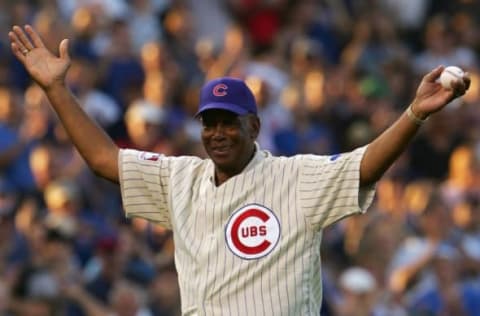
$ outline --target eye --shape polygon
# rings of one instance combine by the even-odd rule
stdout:
[[[202,119],[202,124],[204,128],[210,128],[214,126],[215,124],[216,123],[212,120],[204,119]]]
[[[230,127],[238,125],[239,121],[236,117],[225,117],[222,122],[224,126],[229,127]]]

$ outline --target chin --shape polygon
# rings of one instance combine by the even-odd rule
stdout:
[[[212,159],[217,169],[224,172],[229,172],[236,169],[236,166],[235,161],[223,159]]]
[[[223,154],[215,154],[214,152],[210,152],[209,155],[209,156],[215,164],[220,165],[226,165],[231,164],[235,161],[234,157],[236,156],[231,153]]]
[[[212,159],[212,160],[217,167],[218,168],[222,170],[227,170],[232,169],[233,165],[232,162],[222,159]]]

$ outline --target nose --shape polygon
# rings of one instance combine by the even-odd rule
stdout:
[[[225,135],[225,126],[223,123],[219,122],[213,128],[213,133],[212,137],[215,138],[223,138]]]

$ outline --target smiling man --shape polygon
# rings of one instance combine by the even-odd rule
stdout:
[[[429,115],[440,110],[453,99],[464,94],[470,83],[468,76],[456,81],[451,89],[444,89],[437,81],[444,67],[437,67],[424,77],[411,104],[395,123],[370,143],[351,152],[333,156],[301,155],[290,157],[274,157],[255,143],[260,127],[254,96],[242,80],[230,78],[221,78],[207,83],[202,89],[198,114],[203,124],[202,140],[210,159],[186,156],[170,157],[157,153],[142,152],[130,149],[120,150],[83,111],[65,84],[65,75],[70,64],[67,39],[59,44],[59,58],[47,50],[38,34],[29,26],[22,28],[15,26],[9,34],[13,52],[36,82],[42,87],[72,140],[90,167],[100,176],[120,183],[126,216],[142,217],[172,229],[175,242],[175,261],[181,289],[182,314],[190,315],[318,315],[322,297],[320,249],[321,233],[325,227],[349,215],[365,212],[373,199],[374,184],[402,152]]]
[[[202,134],[202,140],[207,153],[214,163],[215,167],[215,181],[218,186],[234,175],[239,174],[253,157],[255,150],[255,141],[259,133],[260,126],[255,99],[252,93],[243,81],[233,78],[220,78],[209,82],[203,88],[201,93],[199,110],[196,115],[201,118],[203,127]]]

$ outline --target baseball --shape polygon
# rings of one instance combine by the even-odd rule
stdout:
[[[456,66],[447,66],[443,71],[440,76],[440,82],[443,87],[449,89],[451,89],[451,85],[452,81],[458,80],[460,79],[461,80],[464,75],[464,71],[460,68]]]

